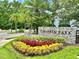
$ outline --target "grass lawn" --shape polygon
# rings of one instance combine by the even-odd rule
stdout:
[[[48,55],[42,56],[35,56],[31,57],[29,56],[25,56],[21,54],[14,50],[12,46],[11,47],[11,43],[8,43],[8,44],[1,48],[0,49],[0,59],[75,59],[79,59],[79,58],[77,58],[77,55],[79,55],[79,47],[77,46],[68,46],[64,48],[64,49],[54,53]]]

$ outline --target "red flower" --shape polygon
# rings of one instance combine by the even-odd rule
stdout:
[[[55,43],[55,41],[51,40],[47,40],[43,41],[33,40],[24,39],[20,41],[23,42],[27,45],[34,46],[40,46],[45,45],[49,45],[53,43]]]

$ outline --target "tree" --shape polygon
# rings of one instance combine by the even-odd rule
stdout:
[[[36,33],[38,31],[38,27],[43,26],[44,26],[49,23],[50,24],[51,24],[50,20],[50,16],[52,16],[44,12],[49,9],[49,5],[48,0],[30,0],[32,1],[28,1],[24,4],[27,10],[30,10],[28,14],[29,14],[27,18],[28,21],[26,21],[30,24],[30,28],[34,29],[35,31],[36,29]],[[49,21],[48,22],[48,23],[45,22]]]
[[[10,21],[13,21],[15,24],[15,29],[17,33],[17,22],[18,24],[20,17],[19,19],[20,15],[19,13],[13,13],[10,17]]]
[[[7,0],[3,0],[5,1],[0,1],[0,28],[4,29],[4,28],[8,29],[9,25],[8,20],[10,12],[9,11],[9,5]]]
[[[52,0],[50,7],[50,11],[51,9],[53,13],[52,14],[53,18],[56,14],[57,15],[63,19],[61,21],[64,23],[60,26],[66,25],[66,27],[71,19],[76,19],[78,22],[79,19],[78,18],[79,14],[78,16],[79,10],[78,11],[79,7],[79,0]],[[57,12],[58,10],[58,14]]]
[[[5,1],[0,1],[0,28],[5,29],[10,29],[11,25],[10,20],[9,22],[10,15],[14,13],[19,12],[19,8],[21,4],[18,2],[17,2],[14,0],[14,2],[8,3],[8,0],[3,0]],[[13,25],[13,27],[14,27],[14,26]]]
[[[0,1],[0,28],[4,29],[8,29],[10,28],[12,24],[10,23],[12,22],[13,24],[12,28],[13,26],[13,30],[15,28],[14,24],[15,25],[11,20],[10,22],[9,20],[12,16],[9,15],[13,15],[13,17],[12,19],[16,18],[17,16],[18,18],[17,25],[19,22],[18,28],[25,27],[26,29],[26,25],[29,25],[30,28],[36,30],[36,32],[38,31],[38,27],[43,26],[52,26],[52,22],[51,22],[54,17],[54,16],[58,15],[61,19],[62,17],[62,23],[61,25],[63,26],[68,24],[71,19],[77,19],[75,20],[79,21],[79,0],[25,0],[25,2],[23,3],[21,3],[17,1],[13,0],[13,2],[8,2],[8,0],[3,0],[5,1]],[[16,17],[14,16],[15,14],[16,16]],[[18,16],[17,15],[18,13]]]

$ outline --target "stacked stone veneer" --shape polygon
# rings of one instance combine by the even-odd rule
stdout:
[[[72,27],[57,27],[59,28],[53,27],[39,27],[38,29],[38,33],[39,35],[50,36],[54,37],[57,36],[66,38],[66,43],[75,44],[76,40],[76,28],[74,27],[70,28]]]

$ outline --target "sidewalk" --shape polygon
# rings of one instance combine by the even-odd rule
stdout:
[[[24,33],[22,33],[10,34],[3,33],[1,34],[0,32],[0,47],[4,46],[4,45],[13,40],[15,39],[11,39],[18,36],[24,35]]]
[[[15,39],[11,39],[9,40],[0,40],[0,47],[4,46],[4,45],[13,40]]]
[[[10,34],[4,33],[0,33],[0,39],[3,39],[6,38],[4,39],[11,38],[18,36],[24,35],[24,33],[20,33]]]

